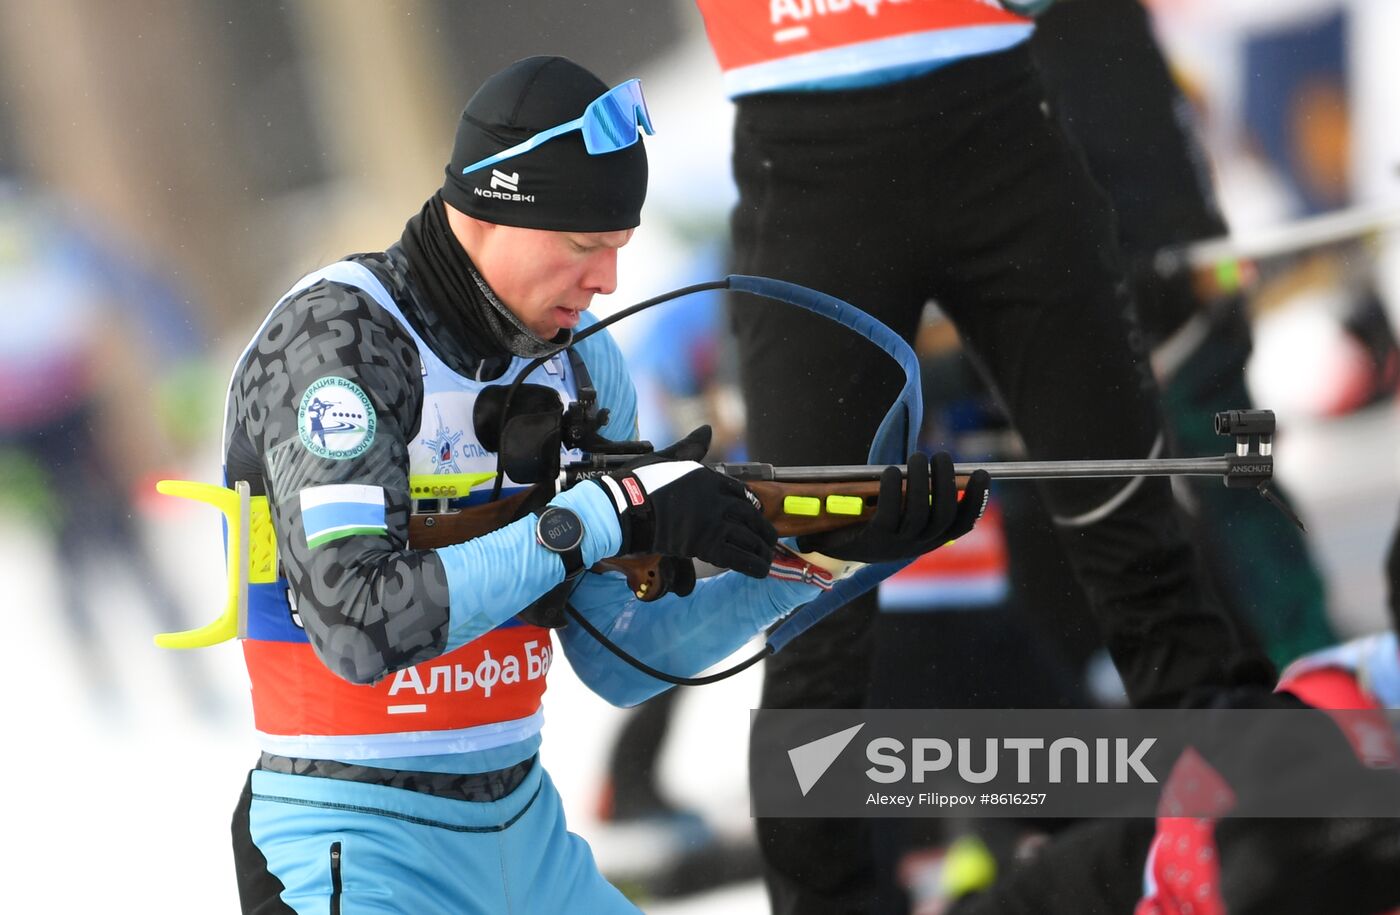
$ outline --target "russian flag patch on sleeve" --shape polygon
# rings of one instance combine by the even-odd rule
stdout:
[[[308,549],[313,549],[342,538],[354,536],[387,534],[387,528],[384,490],[380,486],[360,484],[332,484],[305,488],[300,491],[300,502]]]

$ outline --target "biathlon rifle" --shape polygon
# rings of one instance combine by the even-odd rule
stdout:
[[[960,490],[974,470],[985,470],[993,480],[1041,480],[1154,476],[1216,476],[1230,488],[1254,488],[1302,529],[1302,521],[1272,492],[1274,413],[1265,409],[1221,412],[1215,416],[1215,432],[1235,439],[1235,451],[1217,457],[958,463],[954,467]],[[868,521],[875,511],[883,465],[810,466],[782,467],[756,462],[719,462],[706,465],[743,482],[757,498],[762,512],[783,538],[825,532]],[[227,521],[228,593],[223,615],[201,629],[157,635],[155,644],[170,648],[203,647],[243,635],[248,584],[276,581],[276,550],[266,496],[252,497],[246,482],[232,489],[183,481],[161,481],[157,491],[212,504],[223,512]],[[461,543],[503,527],[527,512],[530,499],[541,496],[538,486],[475,505],[453,508],[452,503],[508,476],[518,482],[532,482],[542,469],[508,457],[531,454],[518,445],[501,449],[506,467],[500,473],[413,475],[409,480],[413,509],[409,519],[409,546],[421,550]],[[560,430],[566,446],[593,445],[580,460],[561,466],[547,462],[543,471],[556,470],[552,491],[620,469],[653,449],[648,441],[610,442],[596,435],[608,412],[598,409],[589,390],[561,416]],[[593,572],[622,572],[634,594],[643,601],[654,601],[669,591],[675,557],[617,556],[595,563]]]
[[[974,471],[984,469],[993,480],[1040,480],[1154,476],[1218,476],[1231,488],[1254,488],[1302,529],[1302,522],[1272,490],[1274,414],[1266,409],[1220,412],[1215,418],[1216,433],[1235,438],[1236,451],[1216,457],[1121,460],[1087,460],[954,463],[959,491]],[[705,465],[744,483],[757,499],[761,512],[783,538],[830,531],[868,521],[875,512],[884,465],[783,466],[754,462],[709,462]],[[415,508],[409,519],[409,544],[416,548],[435,548],[462,542],[483,535],[523,515],[530,489],[499,500],[454,510],[448,504],[494,475],[414,476],[410,481]],[[670,590],[666,560],[659,556],[621,556],[599,561],[592,570],[623,572],[634,594],[643,601],[655,600]],[[590,453],[560,469],[557,486],[563,489],[622,468],[651,449],[646,442],[612,442],[608,453]]]
[[[551,389],[532,390],[524,381],[550,357],[541,356],[522,369],[509,386],[497,386],[494,418],[477,425],[481,442],[498,455],[496,473],[411,476],[410,547],[429,548],[462,542],[510,523],[534,505],[529,501],[628,464],[653,450],[648,442],[612,442],[598,434],[608,420],[582,370],[576,400],[565,410]],[[905,457],[915,446],[923,415],[916,357],[909,345],[889,328],[849,304],[809,288],[769,278],[735,275],[673,290],[621,310],[576,334],[567,350],[576,355],[579,342],[632,314],[689,295],[722,289],[782,302],[832,320],[855,332],[899,364],[906,381],[874,436],[870,465],[835,467],[778,467],[754,463],[710,465],[746,483],[782,537],[827,531],[866,521],[874,512],[883,455]],[[1253,487],[1302,526],[1271,490],[1274,417],[1270,411],[1233,411],[1216,415],[1216,432],[1235,437],[1236,451],[1217,458],[955,464],[960,487],[975,469],[984,469],[993,479],[1048,479],[1198,475],[1222,477],[1228,487]],[[227,520],[228,597],[221,617],[199,629],[156,636],[157,645],[174,648],[199,647],[246,635],[248,585],[277,582],[277,549],[266,497],[252,496],[248,484],[240,481],[231,489],[198,483],[163,481],[157,491],[216,505]],[[788,617],[770,636],[763,651],[729,671],[701,678],[677,677],[649,668],[608,641],[565,603],[565,612],[627,662],[668,682],[698,684],[723,678],[777,651],[840,606],[908,563],[903,560],[864,567]],[[639,599],[652,602],[668,592],[675,575],[687,572],[688,559],[653,557],[614,557],[594,566],[600,571],[620,570]],[[483,504],[453,507],[452,501],[472,495],[490,481],[491,495]],[[533,488],[501,499],[505,480]],[[564,449],[584,457],[561,467]],[[332,265],[321,272],[331,276],[341,265]]]

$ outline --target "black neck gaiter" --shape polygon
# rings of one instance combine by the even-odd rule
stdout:
[[[466,348],[480,362],[509,361],[510,355],[532,358],[556,353],[572,340],[572,331],[564,330],[552,340],[542,339],[529,330],[490,289],[452,232],[447,220],[440,192],[428,200],[420,212],[407,223],[400,243],[417,287],[425,299],[424,306],[433,312],[426,317],[442,324],[448,338]]]

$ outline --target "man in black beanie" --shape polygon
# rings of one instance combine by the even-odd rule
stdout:
[[[517,379],[532,358],[553,356],[527,377],[536,395],[567,404],[589,379],[609,417],[600,434],[617,440],[631,438],[637,399],[614,341],[600,332],[563,354],[595,295],[614,290],[617,254],[638,224],[648,175],[640,132],[652,130],[636,79],[611,88],[565,58],[535,56],[489,78],[463,112],[445,182],[387,251],[352,256],[304,277],[278,302],[235,367],[225,417],[225,478],[266,499],[276,540],[277,578],[249,586],[244,644],[261,755],[234,814],[233,833],[241,902],[249,913],[369,911],[491,913],[636,911],[599,873],[586,843],[567,831],[559,798],[539,761],[542,695],[553,652],[552,620],[530,609],[542,596],[567,583],[570,605],[630,654],[657,668],[689,676],[711,665],[831,584],[831,573],[776,545],[776,534],[736,481],[701,466],[708,429],[611,477],[579,483],[505,526],[466,543],[416,550],[408,542],[412,479],[447,474],[472,491],[458,506],[484,501],[495,479],[498,423],[475,422],[479,394]],[[727,571],[698,583],[690,595],[667,594],[640,613],[624,579],[587,571],[601,559],[631,552],[704,560]],[[621,662],[574,625],[557,630],[579,678],[610,702],[633,706],[666,685]],[[524,488],[507,477],[504,493]]]

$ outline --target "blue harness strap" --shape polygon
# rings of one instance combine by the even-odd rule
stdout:
[[[917,447],[922,421],[922,398],[919,368],[916,354],[906,341],[880,321],[846,302],[803,286],[763,277],[730,275],[727,282],[731,289],[781,301],[823,316],[853,330],[882,350],[899,364],[905,375],[904,386],[887,412],[872,441],[868,461],[873,464],[902,464]],[[769,637],[767,645],[775,653],[835,610],[867,592],[911,563],[913,559],[868,565],[790,615]]]

